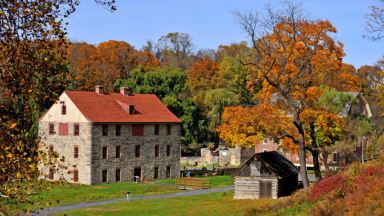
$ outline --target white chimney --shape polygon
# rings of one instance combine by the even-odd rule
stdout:
[[[104,94],[104,86],[100,85],[96,85],[95,88],[95,92],[100,95]]]
[[[126,96],[130,94],[130,88],[128,87],[120,87],[120,94],[125,95]]]

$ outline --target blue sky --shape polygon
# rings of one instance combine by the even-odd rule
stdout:
[[[155,41],[161,36],[171,32],[184,32],[190,34],[195,44],[195,49],[208,48],[216,49],[219,45],[248,40],[246,34],[241,30],[233,13],[237,11],[241,12],[262,11],[266,3],[271,2],[272,6],[277,6],[282,2],[275,0],[268,1],[264,0],[117,0],[117,11],[112,13],[95,4],[93,0],[82,0],[78,10],[70,17],[68,29],[70,39],[74,41],[83,41],[94,44],[109,40],[123,40],[140,49],[148,39]],[[379,4],[379,0],[301,0],[304,11],[312,18],[319,19],[329,19],[339,32],[333,37],[344,44],[344,50],[346,54],[344,61],[357,67],[367,64],[373,64],[384,55],[384,41],[374,42],[364,38],[365,30],[365,17],[368,12],[369,5]]]

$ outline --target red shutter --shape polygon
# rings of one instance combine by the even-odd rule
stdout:
[[[68,123],[59,123],[59,135],[65,136],[68,135]]]
[[[136,125],[132,125],[132,136],[143,136],[144,134],[144,125],[138,124]]]

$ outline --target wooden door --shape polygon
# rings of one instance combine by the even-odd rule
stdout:
[[[260,180],[260,186],[259,184],[260,188],[259,187],[260,194],[260,198],[272,198],[272,181],[268,180]]]

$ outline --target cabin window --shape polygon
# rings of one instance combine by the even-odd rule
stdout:
[[[51,181],[52,180],[54,179],[54,169],[53,168],[49,168],[49,172],[48,177]]]
[[[115,174],[115,181],[118,182],[120,181],[120,169],[116,169]]]
[[[159,135],[159,131],[160,125],[159,124],[155,124],[154,127],[154,135]]]
[[[167,126],[167,130],[165,131],[167,131],[167,135],[171,135],[171,126],[169,123]]]
[[[79,155],[79,147],[78,146],[74,146],[74,158],[77,159],[78,159]]]
[[[49,123],[49,135],[51,135],[55,134],[54,128],[54,124],[53,123]]]
[[[140,124],[134,124],[136,125],[132,125],[132,136],[143,136],[144,134],[144,125]]]
[[[121,154],[121,150],[120,152],[121,149],[121,146],[116,146],[116,158],[120,158]]]
[[[79,136],[79,124],[75,123],[77,124],[74,124],[74,136]]]
[[[135,148],[135,157],[140,157],[140,145],[136,145]]]
[[[166,147],[166,155],[169,156],[170,156],[171,148],[170,144],[169,146],[168,144]]]
[[[155,167],[154,170],[154,179],[158,179],[159,170],[158,167]]]
[[[155,145],[155,157],[159,157],[159,145]]]
[[[76,169],[74,170],[73,171],[73,180],[74,182],[78,182],[78,170]]]
[[[108,134],[108,125],[102,125],[102,136],[107,136]]]
[[[103,183],[107,182],[107,170],[102,170],[102,181]]]
[[[105,145],[102,149],[102,159],[107,159],[108,155],[108,147],[106,146]]]
[[[62,115],[66,115],[66,106],[64,105],[62,105],[61,113]]]
[[[68,135],[68,123],[59,123],[59,135],[64,136]]]

